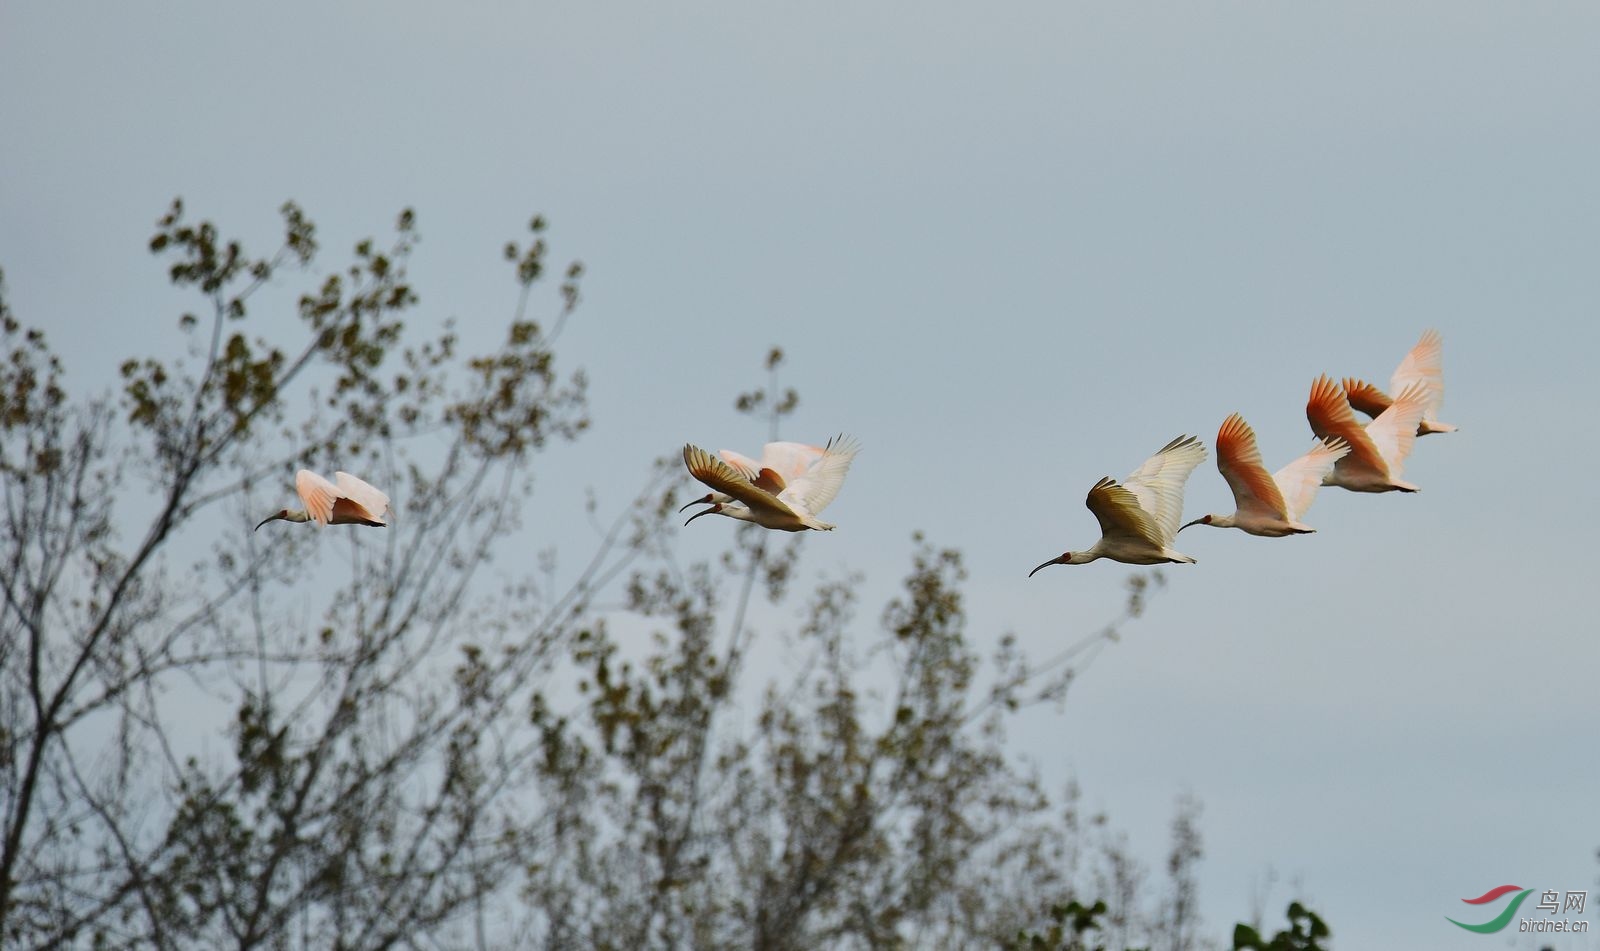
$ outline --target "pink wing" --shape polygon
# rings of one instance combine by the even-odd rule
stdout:
[[[792,481],[800,476],[827,452],[824,448],[793,442],[770,442],[763,447],[761,466],[775,470],[787,482]]]
[[[1272,476],[1283,495],[1287,518],[1292,521],[1301,519],[1309,509],[1324,479],[1340,459],[1350,452],[1348,443],[1338,437],[1319,441],[1310,451],[1286,465]]]
[[[1374,385],[1356,378],[1346,377],[1342,382],[1349,402],[1354,409],[1374,419],[1392,404],[1392,399]]]
[[[1404,461],[1410,453],[1415,441],[1417,428],[1430,397],[1428,385],[1420,381],[1412,384],[1398,395],[1392,405],[1366,427],[1366,432],[1385,465],[1391,479],[1399,479],[1402,473]]]
[[[722,449],[718,453],[721,458],[741,474],[754,482],[762,466],[754,460],[742,454],[732,450]]]
[[[1437,330],[1430,329],[1425,331],[1419,341],[1400,363],[1390,381],[1390,392],[1397,395],[1412,385],[1420,382],[1428,387],[1423,410],[1423,418],[1433,418],[1443,402],[1444,388],[1442,373],[1442,338]]]
[[[1238,413],[1233,413],[1225,420],[1217,435],[1218,468],[1232,490],[1239,512],[1251,511],[1280,518],[1286,517],[1285,502],[1278,485],[1265,469],[1258,449],[1254,432]]]
[[[1365,469],[1383,476],[1388,473],[1387,465],[1367,431],[1356,419],[1343,389],[1326,375],[1322,375],[1314,382],[1306,408],[1308,420],[1314,434],[1322,439],[1341,438],[1350,446],[1350,453],[1337,463],[1341,467]]]
[[[372,520],[382,522],[391,501],[388,496],[365,481],[346,472],[340,471],[334,474],[340,496],[358,505]]]
[[[300,469],[296,475],[296,489],[308,514],[321,526],[327,525],[331,519],[335,503],[340,496],[340,492],[335,485],[319,475],[306,469]]]

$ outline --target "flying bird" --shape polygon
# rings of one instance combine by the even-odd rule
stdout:
[[[1348,443],[1337,437],[1320,440],[1306,453],[1270,475],[1263,465],[1253,430],[1237,412],[1225,419],[1216,437],[1217,467],[1231,488],[1237,510],[1231,515],[1208,514],[1182,527],[1203,524],[1221,528],[1236,527],[1250,534],[1271,537],[1315,532],[1299,520],[1310,507],[1324,478],[1350,450]]]
[[[359,524],[376,527],[386,527],[384,516],[391,502],[385,494],[359,478],[342,471],[335,473],[335,481],[331,482],[317,474],[302,468],[296,475],[296,490],[305,508],[298,510],[281,510],[259,523],[254,530],[273,520],[296,522],[316,521],[320,526],[331,524]]]
[[[754,523],[767,528],[795,532],[806,530],[831,531],[835,526],[815,518],[836,496],[859,446],[853,439],[841,435],[831,441],[798,475],[788,478],[772,467],[762,467],[751,473],[740,469],[696,446],[684,445],[684,460],[690,474],[713,490],[708,508],[690,517],[685,525],[704,515],[717,514]]]
[[[1437,330],[1428,329],[1398,366],[1390,380],[1390,393],[1400,393],[1418,380],[1429,385],[1429,394],[1415,435],[1455,432],[1459,427],[1435,420],[1444,395],[1442,372],[1442,338]],[[1343,379],[1343,386],[1350,405],[1358,411],[1370,417],[1377,417],[1392,404],[1392,397],[1374,385],[1353,377]]]
[[[762,469],[770,469],[775,472],[787,483],[801,476],[809,466],[826,452],[825,448],[793,442],[769,442],[763,447],[761,462],[756,461],[735,451],[724,449],[718,452],[723,460],[752,482],[757,480]],[[689,502],[679,509],[680,513],[691,505],[725,503],[734,501],[733,496],[720,492],[713,492]]]
[[[1138,468],[1121,484],[1106,476],[1089,491],[1085,504],[1100,523],[1103,537],[1086,551],[1065,553],[1036,567],[1028,576],[1051,564],[1081,565],[1103,558],[1130,564],[1195,563],[1195,559],[1169,547],[1179,528],[1184,482],[1206,456],[1206,449],[1195,436],[1182,436],[1170,442]]]
[[[1401,479],[1404,461],[1412,450],[1419,421],[1429,398],[1429,385],[1421,381],[1413,382],[1376,418],[1364,426],[1355,417],[1340,385],[1323,375],[1314,382],[1307,406],[1307,416],[1313,433],[1320,438],[1343,438],[1351,449],[1322,480],[1322,484],[1360,492],[1418,491],[1418,487]]]

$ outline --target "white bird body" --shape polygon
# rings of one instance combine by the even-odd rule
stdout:
[[[1319,440],[1310,450],[1270,476],[1263,465],[1253,429],[1235,412],[1225,420],[1218,432],[1216,444],[1219,470],[1229,485],[1235,500],[1236,510],[1232,515],[1209,514],[1184,526],[1203,524],[1219,527],[1236,527],[1250,534],[1267,537],[1311,533],[1316,530],[1299,521],[1310,507],[1323,480],[1350,448],[1346,441],[1337,437]]]
[[[1067,552],[1036,567],[1030,575],[1051,564],[1082,565],[1102,558],[1129,564],[1195,563],[1195,559],[1170,547],[1180,524],[1184,483],[1206,456],[1205,448],[1194,436],[1183,436],[1173,440],[1145,462],[1121,484],[1108,477],[1102,478],[1089,492],[1085,503],[1101,525],[1102,537],[1087,551]]]
[[[1437,421],[1436,417],[1444,395],[1442,372],[1442,337],[1436,330],[1428,329],[1406,356],[1391,376],[1389,393],[1398,394],[1417,382],[1426,383],[1429,389],[1422,416],[1416,432],[1417,436],[1457,431],[1457,426]],[[1394,402],[1392,397],[1374,385],[1353,377],[1345,377],[1343,385],[1349,403],[1356,410],[1376,419]]]
[[[785,484],[801,477],[810,466],[826,452],[825,448],[793,442],[771,442],[764,445],[760,463],[733,450],[723,449],[717,453],[750,482],[758,482],[763,469],[771,469]],[[680,512],[694,504],[733,503],[734,497],[722,492],[713,492],[689,502],[680,508]]]
[[[1428,384],[1422,381],[1414,382],[1401,392],[1391,405],[1364,427],[1356,418],[1342,388],[1324,374],[1314,382],[1307,406],[1307,416],[1313,433],[1321,438],[1342,438],[1349,446],[1349,451],[1322,480],[1322,484],[1359,492],[1418,491],[1418,487],[1401,479],[1404,461],[1413,448],[1417,428],[1428,399]]]
[[[273,519],[300,522],[316,521],[320,527],[330,524],[358,524],[386,528],[385,515],[390,503],[389,497],[363,480],[343,471],[336,472],[334,483],[309,470],[302,469],[296,473],[296,490],[305,508],[300,510],[281,510],[258,524],[256,530]]]
[[[778,530],[796,532],[806,530],[831,531],[836,527],[815,517],[836,497],[859,445],[843,435],[831,441],[792,478],[786,478],[775,468],[764,466],[751,474],[748,459],[736,466],[690,444],[684,447],[684,461],[691,475],[714,491],[701,501],[710,502],[710,507],[690,517],[685,524],[705,514],[718,514]],[[815,448],[786,443],[797,448],[788,459],[774,460],[791,466]]]

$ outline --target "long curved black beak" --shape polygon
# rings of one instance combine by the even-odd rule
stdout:
[[[1183,525],[1177,530],[1180,532],[1188,527],[1206,522],[1206,518],[1202,516],[1202,518],[1194,520]]]
[[[692,505],[704,503],[713,503],[712,495],[708,494],[698,499],[694,499],[688,502],[678,510],[680,513]]]
[[[257,531],[263,525],[271,521],[281,518],[283,513],[277,513],[261,521],[252,531]]]
[[[1061,559],[1058,557],[1049,560],[1041,564],[1031,571],[1028,576],[1030,578],[1041,569],[1050,565],[1062,563]]]
[[[684,527],[699,517],[719,511],[719,506],[713,504],[712,506],[695,514],[685,521]]]

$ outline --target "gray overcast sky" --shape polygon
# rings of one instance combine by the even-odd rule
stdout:
[[[283,199],[297,199],[320,224],[329,266],[408,204],[420,213],[419,320],[458,316],[469,334],[497,335],[513,296],[498,250],[538,210],[550,217],[555,255],[587,262],[586,298],[564,356],[590,369],[596,430],[553,460],[537,503],[560,525],[588,483],[620,503],[654,457],[689,442],[755,451],[765,432],[729,408],[770,344],[782,344],[804,403],[784,435],[815,442],[844,429],[866,446],[830,515],[840,531],[806,544],[809,571],[863,570],[877,599],[904,574],[912,528],[968,554],[974,638],[986,645],[1008,628],[1043,655],[1114,614],[1128,569],[1103,563],[1023,575],[1038,562],[1097,537],[1082,496],[1099,475],[1121,476],[1179,432],[1212,438],[1234,409],[1254,424],[1270,468],[1310,445],[1302,405],[1318,372],[1386,378],[1425,326],[1444,332],[1449,435],[1424,440],[1406,471],[1419,496],[1323,493],[1308,518],[1320,534],[1277,541],[1197,528],[1180,538],[1199,565],[1175,567],[1152,609],[1080,679],[1063,712],[1037,711],[1011,737],[1053,779],[1074,773],[1147,859],[1160,862],[1174,796],[1187,789],[1204,801],[1203,907],[1212,933],[1224,936],[1269,866],[1301,884],[1346,949],[1504,947],[1446,925],[1464,898],[1500,884],[1594,892],[1599,835],[1590,488],[1600,456],[1585,424],[1594,410],[1600,204],[1600,6],[1584,3],[1082,3],[264,4],[69,5],[12,0],[0,10],[0,252],[16,314],[46,327],[87,390],[129,353],[172,352],[178,298],[142,248],[170,198],[265,247]],[[1188,516],[1232,509],[1210,461],[1190,481]],[[730,526],[700,521],[682,536],[688,556],[711,552]],[[1552,936],[1560,951],[1600,946],[1594,938]],[[1267,901],[1272,922],[1290,895],[1281,887]]]

